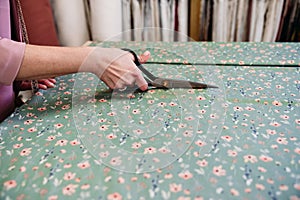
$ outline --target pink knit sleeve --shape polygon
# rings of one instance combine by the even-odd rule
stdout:
[[[7,85],[11,85],[15,79],[16,77],[22,62],[25,50],[25,44],[23,43],[17,42],[4,38],[0,38],[0,84]]]

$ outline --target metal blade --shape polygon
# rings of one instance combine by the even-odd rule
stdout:
[[[198,89],[215,88],[219,88],[216,86],[203,83],[188,81],[184,80],[172,79],[158,78],[151,82],[151,83],[153,86],[161,88],[167,88],[165,89],[172,88],[181,88]]]

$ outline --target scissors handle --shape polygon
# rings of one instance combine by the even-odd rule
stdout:
[[[147,76],[150,81],[155,81],[153,80],[157,79],[157,77],[153,75],[153,74],[143,67],[143,66],[139,61],[139,59],[135,52],[133,50],[125,48],[122,48],[122,50],[130,52],[134,57],[134,62],[139,69]]]

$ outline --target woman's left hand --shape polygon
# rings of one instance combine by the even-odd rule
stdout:
[[[47,79],[42,79],[38,80],[38,88],[40,89],[47,90],[49,88],[54,88],[56,83],[56,80],[53,78],[49,78]],[[24,80],[26,81],[21,81],[21,82],[19,87],[21,91],[24,90],[31,90],[31,81],[29,80]]]

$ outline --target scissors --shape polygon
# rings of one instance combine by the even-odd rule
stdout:
[[[146,69],[144,67],[139,61],[137,54],[132,50],[126,48],[122,48],[122,50],[130,52],[134,57],[134,62],[139,69],[143,72],[145,80],[147,81],[148,85],[148,86],[153,87],[159,89],[181,88],[194,89],[201,89],[214,88],[218,88],[217,86],[196,82],[184,80],[174,79],[164,78],[158,77],[154,75]]]

